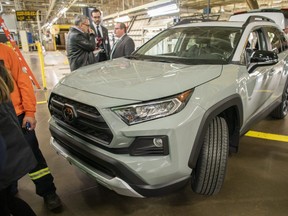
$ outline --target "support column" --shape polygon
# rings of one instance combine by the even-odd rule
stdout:
[[[246,0],[247,5],[248,3],[249,9],[259,9],[259,6],[257,0]]]

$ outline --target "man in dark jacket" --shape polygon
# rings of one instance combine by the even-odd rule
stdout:
[[[73,71],[83,66],[85,66],[91,64],[96,63],[96,59],[93,52],[95,50],[96,44],[95,39],[95,35],[94,31],[90,28],[90,23],[88,17],[84,15],[77,15],[74,22],[75,26],[71,27],[68,34],[67,43],[66,49],[69,62],[71,71]]]
[[[96,37],[96,41],[97,41],[96,45],[96,49],[99,49],[99,52],[97,56],[96,57],[96,61],[98,62],[105,61],[110,59],[110,51],[111,51],[107,28],[106,28],[102,25],[101,24],[101,11],[97,9],[95,9],[91,11],[91,21],[92,19],[91,27],[95,33]]]

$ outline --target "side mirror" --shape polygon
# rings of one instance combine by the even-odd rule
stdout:
[[[253,71],[256,67],[260,66],[264,66],[273,65],[277,63],[278,63],[278,57],[277,53],[270,51],[257,50],[253,52],[250,59],[250,63],[248,67],[248,71],[249,73]]]

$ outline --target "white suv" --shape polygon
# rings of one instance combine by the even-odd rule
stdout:
[[[49,99],[51,142],[52,146],[71,163],[75,165],[105,186],[120,194],[137,197],[143,197],[160,195],[184,186],[190,179],[193,191],[200,194],[210,195],[218,193],[224,181],[228,152],[237,152],[240,136],[247,132],[251,125],[271,113],[275,118],[284,118],[287,113],[288,89],[287,85],[288,61],[287,40],[282,30],[274,23],[250,18],[245,22],[207,22],[178,25],[161,32],[129,56],[84,67],[73,72],[60,81],[53,90]]]

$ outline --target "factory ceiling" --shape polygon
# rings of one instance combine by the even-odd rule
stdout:
[[[41,23],[42,25],[55,17],[64,8],[68,9],[61,17],[58,22],[65,23],[69,23],[75,15],[83,13],[83,7],[96,7],[103,11],[104,17],[112,14],[116,14],[129,9],[142,6],[146,4],[152,4],[163,0],[154,1],[152,0],[24,0],[0,0],[5,14],[14,13],[19,10],[39,11],[41,15]],[[260,8],[275,7],[279,8],[288,7],[288,0],[218,0],[175,0],[180,7],[180,13],[198,13],[209,6],[212,9],[210,13],[232,13],[236,11]]]

